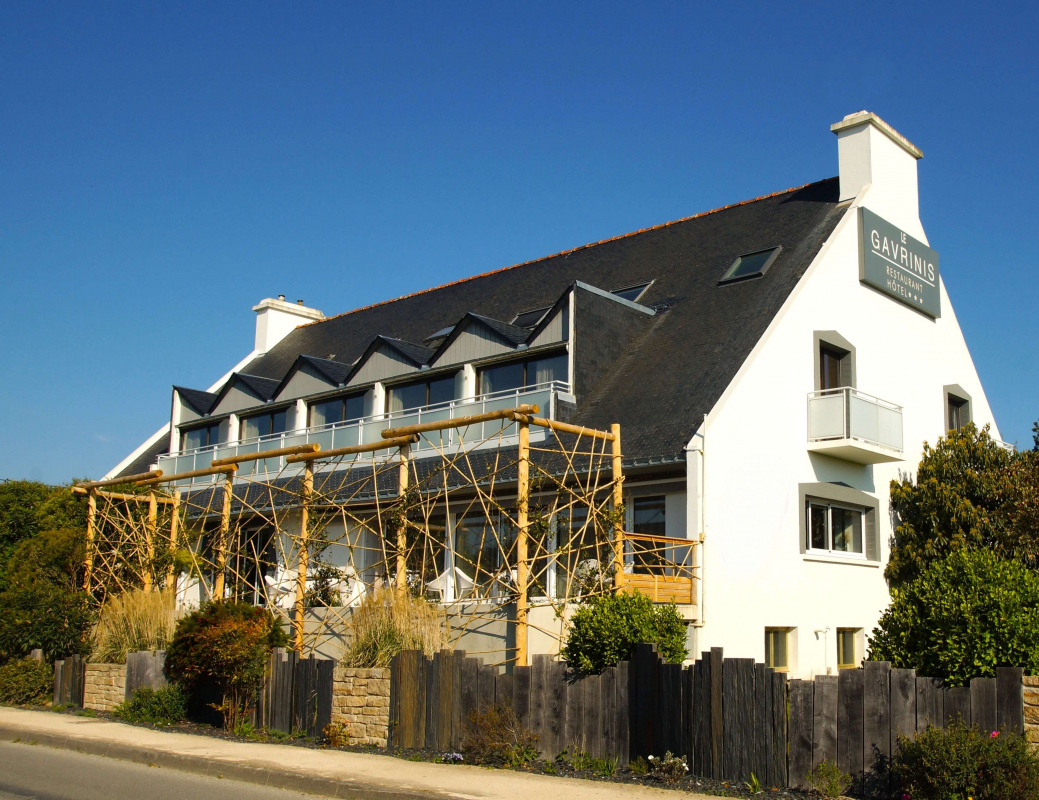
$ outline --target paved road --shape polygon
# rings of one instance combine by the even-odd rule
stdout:
[[[154,768],[123,761],[20,743],[0,742],[0,800],[165,800],[294,800],[308,795],[285,790],[266,788],[252,784],[199,776],[166,769]]]

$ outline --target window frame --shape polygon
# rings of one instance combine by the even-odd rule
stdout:
[[[839,388],[857,388],[856,373],[856,348],[852,343],[836,331],[813,331],[814,365],[814,390],[819,391],[833,391]],[[825,348],[835,355],[839,355],[841,387],[832,387],[824,390],[822,384],[822,369],[823,363],[822,352]]]
[[[880,503],[876,496],[840,483],[798,483],[799,507],[799,526],[798,531],[799,549],[804,559],[849,564],[877,568],[883,563],[882,541],[879,530],[880,518]],[[863,554],[842,551],[822,550],[809,547],[810,533],[810,520],[807,510],[809,501],[862,511]]]
[[[972,397],[962,387],[956,384],[951,384],[943,386],[943,401],[944,429],[946,433],[953,430],[959,431],[966,425],[974,421]],[[966,414],[966,421],[962,422],[956,428],[952,424],[951,413],[954,401],[958,401],[956,407],[958,416],[965,408]]]
[[[719,281],[719,285],[733,284],[762,277],[766,274],[783,250],[781,244],[773,247],[765,247],[745,253],[739,254],[728,267]],[[759,255],[770,252],[769,257],[764,261],[757,271],[738,276],[734,275],[744,259]]]
[[[806,505],[805,514],[808,525],[806,529],[805,550],[807,554],[814,555],[836,556],[842,558],[866,559],[866,515],[867,511],[864,507],[808,496],[805,500]],[[834,532],[833,513],[834,509],[858,513],[860,517],[860,536],[863,549],[859,552],[849,550],[839,550],[834,548]],[[810,510],[812,506],[825,507],[827,511],[827,548],[820,549],[811,545],[811,515]]]
[[[402,413],[430,407],[430,383],[450,380],[454,385],[451,400],[439,401],[437,405],[445,403],[456,402],[462,399],[458,396],[457,372],[449,372],[422,378],[405,381],[385,386],[384,413],[389,414]],[[391,399],[394,391],[416,386],[424,384],[424,401],[421,405],[404,407],[396,410],[391,409]]]
[[[792,628],[767,626],[765,630],[765,653],[764,664],[775,672],[788,673],[791,668],[791,636]],[[776,666],[772,638],[781,636],[784,642],[785,663],[780,666]]]
[[[215,449],[225,442],[220,441],[220,428],[224,420],[219,420],[215,421],[208,421],[203,424],[195,424],[180,427],[180,452],[185,452],[189,450],[196,450]],[[188,448],[185,447],[185,440],[188,434],[192,433],[200,430],[215,431],[216,438],[215,442],[211,441],[211,436],[207,435],[207,444],[196,447]]]
[[[292,406],[283,406],[278,408],[266,409],[260,412],[239,416],[239,433],[238,440],[243,441],[247,439],[271,437],[291,432],[291,429],[288,414],[292,410]],[[260,419],[266,417],[268,418],[270,422],[268,433],[248,437],[244,436],[244,426],[250,420]],[[273,429],[273,417],[284,412],[286,416],[285,426],[284,430],[275,432]]]
[[[342,410],[342,418],[336,421],[322,423],[320,427],[348,424],[364,418],[364,406],[367,392],[354,392],[325,398],[309,400],[306,407],[307,429],[316,427],[313,420],[313,414],[314,406],[327,404],[339,400]],[[349,400],[360,398],[362,405],[362,414],[358,417],[346,417],[346,405]]]
[[[496,390],[500,391],[520,391],[540,384],[531,383],[528,374],[529,365],[534,362],[555,358],[562,358],[566,364],[567,374],[566,380],[558,382],[569,383],[569,371],[570,367],[567,350],[556,350],[528,355],[521,359],[514,359],[502,360],[481,365],[476,365],[476,373],[477,395],[481,397],[494,392],[484,391],[484,374],[487,370],[519,364],[523,365],[523,385],[510,390]]]
[[[836,629],[837,662],[838,670],[843,669],[854,669],[859,667],[862,661],[860,653],[860,637],[863,632],[863,628],[850,628],[840,627]],[[850,663],[841,663],[842,651],[842,636],[848,636],[849,634],[852,638],[852,649],[853,661]]]

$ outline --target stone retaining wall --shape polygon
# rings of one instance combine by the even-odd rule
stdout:
[[[1024,675],[1023,680],[1023,694],[1025,734],[1028,741],[1035,746],[1039,745],[1039,676],[1032,676]]]
[[[351,744],[372,745],[384,747],[388,744],[389,720],[390,668],[349,668],[337,665],[333,676],[332,723],[342,724]]]
[[[85,669],[83,707],[100,711],[111,711],[117,705],[123,702],[125,698],[126,664],[109,664],[87,663]]]

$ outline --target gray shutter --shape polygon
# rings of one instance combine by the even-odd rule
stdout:
[[[877,521],[876,517],[878,512],[876,508],[867,508],[865,511],[865,547],[867,559],[871,561],[880,561],[880,546]]]

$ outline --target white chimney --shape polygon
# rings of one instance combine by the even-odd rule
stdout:
[[[303,324],[323,319],[322,311],[304,306],[301,301],[291,303],[284,300],[284,295],[280,295],[278,299],[266,298],[252,309],[257,313],[254,349],[257,355],[262,355],[271,349],[295,328]]]
[[[840,201],[854,199],[864,186],[870,185],[869,206],[882,216],[907,231],[920,228],[917,168],[917,161],[923,157],[922,151],[876,115],[867,111],[859,111],[832,125],[831,130],[838,136],[840,190]]]

